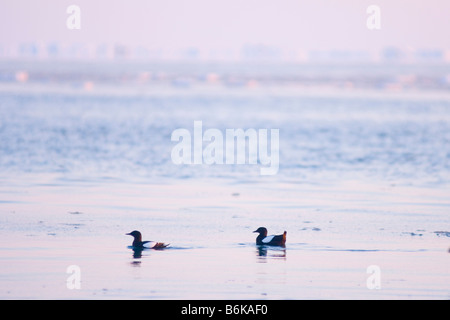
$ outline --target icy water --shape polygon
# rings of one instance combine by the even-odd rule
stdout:
[[[148,64],[85,64],[0,63],[0,298],[5,299],[450,299],[450,101],[447,66],[405,67],[338,67]],[[203,129],[279,129],[279,169],[276,175],[260,176],[261,165],[175,165],[171,158],[173,131],[181,127],[193,132],[194,121],[202,121]],[[287,248],[261,248],[256,246],[254,229],[266,226],[271,234],[287,231]],[[132,238],[124,234],[136,229],[142,231],[144,239],[171,243],[167,250],[135,252],[129,248]],[[71,266],[79,267],[79,287],[72,288],[73,274],[66,270]]]

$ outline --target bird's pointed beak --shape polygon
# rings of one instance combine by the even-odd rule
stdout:
[[[253,233],[257,233],[259,231],[256,230],[254,231],[253,232]]]
[[[131,233],[127,233],[124,235],[131,235]]]

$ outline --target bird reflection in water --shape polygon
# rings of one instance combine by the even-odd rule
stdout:
[[[141,265],[141,261],[139,260],[135,260],[131,262],[130,261],[130,265],[134,267],[140,267]]]
[[[282,247],[276,247],[261,245],[259,245],[255,248],[257,248],[256,253],[258,258],[268,258],[266,257],[273,258],[279,258],[286,259],[286,250],[284,246]]]
[[[132,247],[133,254],[133,258],[138,259],[142,257],[142,251],[145,249],[141,248]]]

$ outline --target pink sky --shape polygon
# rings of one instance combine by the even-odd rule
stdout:
[[[95,45],[102,43],[108,44],[141,45],[152,49],[175,50],[192,47],[202,50],[236,50],[247,44],[261,44],[274,46],[283,50],[351,50],[376,51],[386,46],[395,46],[404,49],[429,48],[449,49],[450,14],[450,1],[446,0],[252,0],[130,0],[126,1],[120,0],[0,0],[0,45],[6,46],[26,42],[56,42],[65,44],[76,43]],[[68,30],[66,26],[66,7],[76,3],[81,9],[81,30]],[[381,9],[381,30],[371,31],[366,28],[367,6],[377,4]]]

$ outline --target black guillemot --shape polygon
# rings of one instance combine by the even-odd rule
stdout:
[[[126,235],[130,235],[134,237],[134,239],[132,245],[133,248],[144,249],[162,249],[166,248],[169,244],[161,243],[162,242],[146,241],[142,241],[142,236],[140,232],[136,230],[135,230],[131,232],[126,234]]]
[[[285,246],[287,232],[286,231],[281,235],[267,235],[267,229],[264,227],[260,227],[256,230],[252,232],[256,233],[260,233],[259,234],[256,239],[256,244],[259,245],[284,246],[283,247]]]

